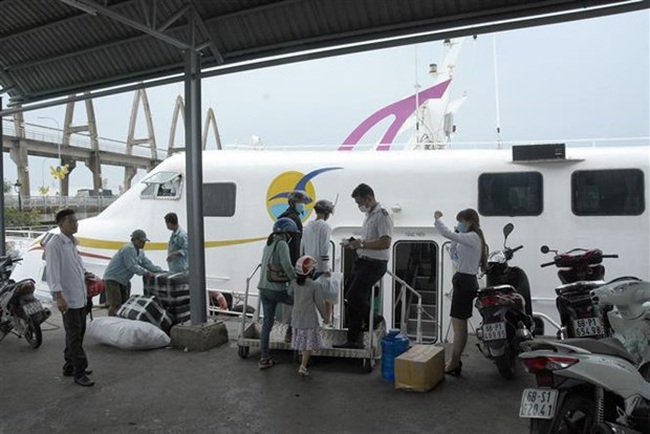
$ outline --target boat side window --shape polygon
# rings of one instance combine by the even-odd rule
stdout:
[[[182,177],[180,173],[174,172],[159,172],[141,181],[147,186],[142,191],[140,195],[142,199],[170,199],[175,200],[179,199],[181,195]]]
[[[487,216],[536,216],[541,214],[543,210],[543,178],[540,172],[509,172],[507,173],[484,173],[480,175],[478,180],[479,214]]]
[[[224,182],[220,183],[211,183],[203,184],[203,215],[206,217],[230,217],[235,214],[236,204],[236,184],[231,182]]]
[[[644,173],[638,169],[613,169],[609,170],[584,170],[572,172],[571,183],[572,211],[576,216],[610,216],[641,215],[645,210],[645,188]]]

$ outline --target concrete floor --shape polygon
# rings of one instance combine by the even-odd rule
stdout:
[[[85,346],[96,385],[90,389],[81,387],[61,375],[64,334],[59,313],[55,313],[44,325],[44,341],[41,348],[32,351],[25,342],[10,334],[0,344],[0,433],[252,433],[486,433],[527,433],[527,421],[518,418],[518,411],[522,388],[534,386],[534,379],[521,368],[515,380],[507,381],[500,377],[494,365],[477,351],[471,338],[464,358],[463,375],[459,378],[449,377],[429,393],[399,391],[381,378],[380,365],[370,374],[363,373],[360,360],[316,359],[309,378],[301,379],[291,353],[282,352],[275,354],[282,363],[264,372],[257,369],[258,353],[252,351],[249,359],[241,359],[237,356],[236,323],[229,323],[230,343],[203,353],[187,353],[171,349],[147,351],[126,351],[102,345],[87,339]],[[94,316],[104,315],[105,311],[98,310]]]

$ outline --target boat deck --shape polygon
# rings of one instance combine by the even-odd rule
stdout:
[[[300,378],[291,351],[278,351],[273,355],[282,363],[262,372],[257,367],[258,352],[252,348],[248,360],[237,356],[237,321],[228,321],[230,343],[202,353],[187,353],[171,349],[147,351],[125,351],[86,340],[85,346],[96,385],[91,388],[82,388],[61,375],[64,335],[60,316],[56,311],[44,326],[44,343],[35,351],[11,334],[0,343],[2,366],[0,373],[0,433],[123,433],[172,433],[195,432],[242,433],[389,433],[468,433],[527,432],[527,422],[518,417],[521,390],[534,384],[534,378],[521,369],[515,380],[502,380],[493,364],[478,352],[471,336],[464,359],[463,374],[460,378],[449,377],[429,393],[400,391],[382,379],[379,364],[371,374],[364,373],[360,360],[335,358],[315,358],[309,378]],[[95,317],[105,315],[106,310],[94,310]]]

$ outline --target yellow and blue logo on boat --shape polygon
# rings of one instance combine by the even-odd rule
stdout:
[[[273,222],[287,209],[288,205],[287,198],[292,191],[298,190],[305,191],[313,201],[305,205],[305,209],[302,216],[303,221],[307,220],[311,214],[317,197],[316,190],[312,181],[313,178],[325,172],[342,169],[342,167],[328,167],[314,170],[306,174],[296,171],[288,171],[282,173],[272,180],[267,191],[266,198],[267,211]]]

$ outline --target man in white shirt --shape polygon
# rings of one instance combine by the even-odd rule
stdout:
[[[62,315],[66,338],[66,345],[64,355],[63,376],[73,376],[76,384],[86,387],[93,386],[94,382],[87,376],[93,372],[88,370],[88,362],[83,346],[83,341],[86,327],[87,297],[85,282],[85,272],[82,261],[77,249],[77,241],[73,235],[78,231],[78,225],[74,210],[70,209],[63,209],[56,214],[56,221],[61,233],[53,236],[47,243],[45,248],[47,261],[46,272],[46,279],[56,305]]]
[[[355,249],[357,256],[350,276],[347,280],[346,296],[347,306],[348,331],[347,342],[340,347],[349,348],[362,348],[361,335],[364,323],[368,322],[371,306],[372,288],[383,276],[387,270],[387,265],[390,254],[390,248],[392,239],[393,223],[391,216],[376,200],[372,188],[366,184],[362,183],[353,190],[352,197],[365,217],[363,222],[361,239],[355,239],[345,244],[345,248]]]

